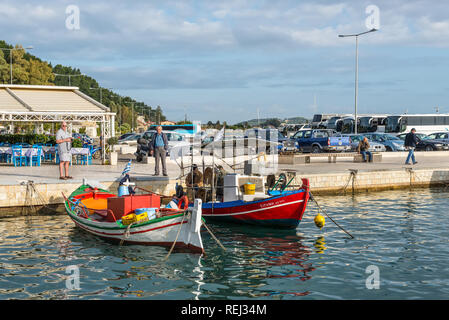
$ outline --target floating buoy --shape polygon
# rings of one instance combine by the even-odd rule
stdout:
[[[324,227],[325,223],[325,219],[319,212],[314,219],[314,222],[316,226],[320,229],[322,229]]]

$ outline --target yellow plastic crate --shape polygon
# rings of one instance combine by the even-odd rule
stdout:
[[[129,214],[127,215],[122,217],[122,224],[124,225],[128,225],[132,223],[136,222],[136,215],[134,214]]]
[[[136,215],[136,223],[141,223],[149,220],[147,212],[146,212]]]

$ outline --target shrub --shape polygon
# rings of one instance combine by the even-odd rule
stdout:
[[[108,145],[113,146],[113,145],[117,145],[118,143],[118,138],[116,137],[112,137],[107,140]]]
[[[72,143],[72,147],[75,148],[81,148],[83,147],[83,143],[81,139],[73,139]]]

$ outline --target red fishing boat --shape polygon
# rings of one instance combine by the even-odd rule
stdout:
[[[203,203],[202,208],[203,217],[207,220],[241,223],[280,228],[296,228],[302,219],[304,213],[309,199],[309,179],[302,179],[302,185],[299,189],[288,191],[284,190],[280,191],[269,192],[262,194],[256,194],[252,197],[236,196],[234,200],[226,201],[226,189],[231,190],[234,188],[225,185],[225,192],[224,201],[220,202],[211,202]]]

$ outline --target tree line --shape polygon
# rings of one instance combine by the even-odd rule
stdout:
[[[137,119],[140,115],[144,117],[145,122],[151,121],[157,123],[167,120],[162,110],[161,106],[150,106],[141,101],[137,101],[128,96],[122,96],[116,93],[111,88],[102,88],[95,79],[82,73],[79,69],[61,65],[59,64],[54,66],[50,63],[42,60],[35,56],[25,51],[21,45],[12,46],[4,41],[0,40],[0,78],[0,82],[4,84],[11,84],[10,66],[10,61],[12,61],[12,84],[38,85],[77,86],[80,91],[110,108],[111,112],[116,112],[116,128],[120,128],[120,132],[126,133],[130,131],[132,126],[137,127]]]

